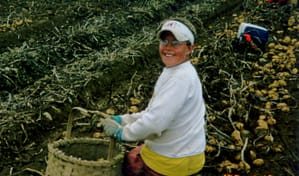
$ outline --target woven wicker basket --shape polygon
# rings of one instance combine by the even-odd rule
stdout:
[[[118,144],[115,147],[113,159],[109,161],[104,158],[107,158],[107,153],[109,144],[109,140],[104,140],[88,138],[79,138],[75,139],[71,139],[61,140],[55,142],[48,145],[48,164],[46,170],[46,176],[121,176],[121,170],[124,153],[123,147]]]
[[[119,144],[114,144],[111,146],[111,141],[102,139],[86,138],[72,138],[68,137],[68,138],[56,141],[52,143],[48,144],[48,161],[46,171],[46,176],[121,176],[122,165],[125,152],[125,148]],[[70,136],[72,117],[70,114],[69,118],[67,130]]]

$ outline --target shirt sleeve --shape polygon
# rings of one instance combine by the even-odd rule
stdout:
[[[185,79],[178,79],[172,78],[167,81],[164,85],[160,86],[160,88],[156,90],[146,110],[138,115],[141,115],[132,123],[127,124],[123,128],[122,139],[126,141],[134,141],[146,139],[148,136],[156,135],[160,136],[169,126],[174,119],[179,110],[183,107],[188,94],[188,86],[184,80]]]
[[[121,115],[120,116],[122,119],[122,125],[124,126],[130,124],[134,122],[138,119],[142,117],[145,111],[141,111],[141,112],[131,114],[127,114]]]

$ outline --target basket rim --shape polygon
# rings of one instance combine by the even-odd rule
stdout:
[[[75,164],[86,166],[105,167],[111,167],[118,163],[124,158],[125,151],[125,147],[118,143],[115,145],[120,149],[120,153],[118,154],[110,160],[101,159],[96,161],[82,159],[71,156],[67,156],[62,150],[58,149],[58,147],[66,144],[82,143],[91,144],[97,144],[105,142],[103,143],[109,144],[109,140],[103,139],[99,139],[91,138],[85,137],[87,138],[81,138],[61,139],[48,144],[48,150],[49,154],[51,154],[55,156],[55,157],[65,161],[65,162],[69,162]]]

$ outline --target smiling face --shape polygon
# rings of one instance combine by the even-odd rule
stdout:
[[[178,42],[171,32],[165,31],[161,36],[161,41],[164,41],[162,42],[160,42],[159,51],[162,62],[164,63],[166,67],[170,67],[178,65],[188,60],[193,50],[194,46],[194,45],[187,44],[187,42]],[[166,40],[169,42],[165,42]],[[175,41],[177,42],[172,42]]]

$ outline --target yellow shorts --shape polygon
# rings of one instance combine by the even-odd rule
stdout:
[[[153,170],[161,174],[169,176],[185,176],[194,174],[198,172],[203,168],[205,161],[205,156],[204,152],[200,154],[197,155],[180,158],[171,158],[160,155],[154,152],[149,148],[145,145],[142,147],[141,154],[142,159],[145,163],[145,164]]]

